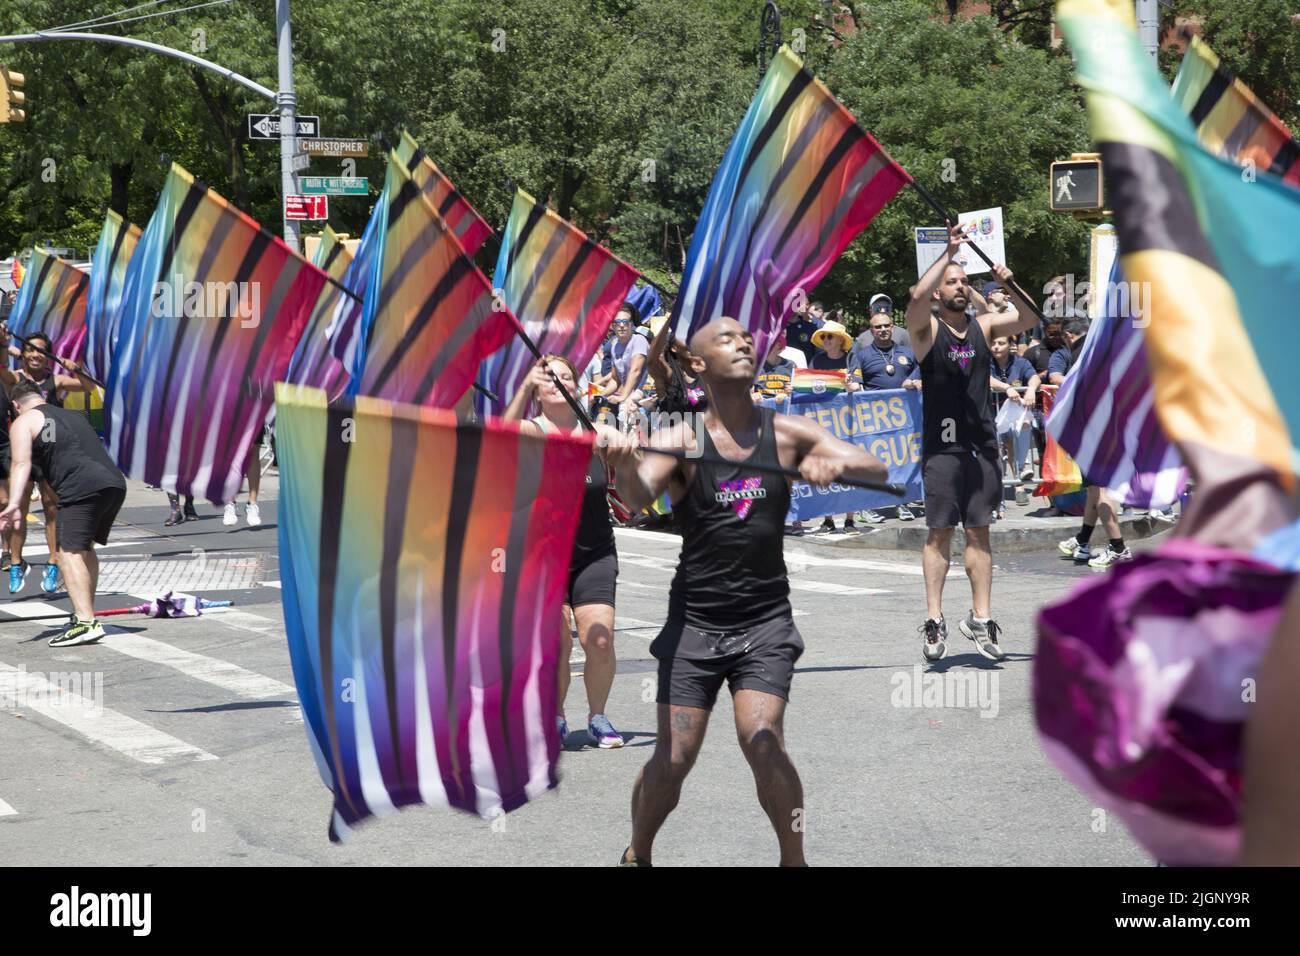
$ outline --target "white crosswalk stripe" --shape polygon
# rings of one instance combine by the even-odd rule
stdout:
[[[232,692],[249,699],[262,699],[274,697],[286,697],[296,700],[295,688],[276,680],[250,671],[228,662],[178,648],[164,642],[136,634],[115,632],[111,628],[102,646],[132,657],[172,668],[188,676]]]
[[[16,815],[18,811],[2,799],[0,799],[0,817],[11,815]]]

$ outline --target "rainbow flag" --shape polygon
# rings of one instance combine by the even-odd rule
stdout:
[[[306,327],[292,356],[285,381],[321,388],[332,398],[341,394],[346,387],[348,378],[346,370],[329,348],[329,331],[342,299],[353,300],[341,282],[354,257],[331,227],[327,225],[313,263],[334,280],[323,285]]]
[[[468,255],[474,257],[482,244],[493,232],[492,228],[463,196],[407,131],[403,131],[395,152],[410,174],[416,185],[446,222]]]
[[[11,279],[16,289],[21,289],[25,271],[18,257],[14,255],[11,270]]]
[[[11,333],[26,337],[41,331],[50,337],[53,352],[61,357],[79,359],[84,343],[89,278],[86,273],[59,257],[37,248],[33,252],[29,266],[31,277],[21,285],[7,324]]]
[[[579,370],[587,366],[639,273],[527,193],[518,190],[502,240],[493,280],[505,304],[512,310],[542,354],[564,354]],[[480,394],[475,400],[480,414],[502,414],[535,362],[531,350],[518,338],[483,361],[477,380],[501,399],[497,404]]]
[[[178,494],[193,494],[218,504],[233,500],[242,480],[254,437],[261,431],[272,403],[271,384],[285,376],[291,354],[328,277],[251,218],[173,163],[156,209],[127,268],[116,351],[107,381],[106,436],[108,449],[126,474]]]
[[[733,316],[753,334],[756,355],[764,356],[773,335],[793,313],[796,302],[814,288],[846,246],[911,178],[786,47],[780,48],[722,161],[692,238],[679,296],[671,314],[675,337],[688,342],[695,331],[718,317]]]
[[[842,370],[820,370],[795,368],[793,372],[791,381],[793,396],[832,396],[844,393],[846,389],[846,372]]]
[[[492,287],[395,155],[390,153],[385,191],[387,196],[367,288],[356,358],[348,393],[445,408],[453,406],[471,385],[481,360],[510,340],[519,327],[509,308],[494,300]]]
[[[107,378],[116,341],[122,296],[128,264],[141,236],[140,228],[127,222],[116,212],[108,210],[92,260],[86,311],[86,334],[85,365],[92,375],[102,380]]]
[[[1115,212],[1124,276],[1147,290],[1149,333],[1145,340],[1158,417],[1197,480],[1194,494],[1180,521],[1177,538],[1085,585],[1041,613],[1033,680],[1036,717],[1044,750],[1090,799],[1117,814],[1156,858],[1171,864],[1222,865],[1234,863],[1240,850],[1244,727],[1256,707],[1242,692],[1243,680],[1254,677],[1295,577],[1252,557],[1247,551],[1295,520],[1295,420],[1300,414],[1300,380],[1289,362],[1294,304],[1300,297],[1300,191],[1265,170],[1247,182],[1235,161],[1207,151],[1137,39],[1133,5],[1125,0],[1062,0],[1057,16],[1075,56]]]
[[[335,795],[329,837],[344,840],[358,821],[416,803],[453,807],[487,816],[510,811],[555,785],[559,744],[554,721],[561,615],[585,477],[592,452],[590,438],[522,434],[517,423],[494,421],[483,425],[458,422],[453,411],[403,405],[361,396],[327,404],[322,391],[282,384],[277,386],[277,442],[280,465],[279,534],[283,608],[293,670],[308,733],[322,778]]]
[[[1190,118],[1200,141],[1208,150],[1268,172],[1300,187],[1300,146],[1287,126],[1244,83],[1225,68],[1211,48],[1198,37],[1194,37],[1186,51],[1173,85],[1173,97]]]

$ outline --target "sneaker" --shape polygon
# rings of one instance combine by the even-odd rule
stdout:
[[[608,718],[603,714],[596,714],[589,720],[588,733],[595,745],[601,749],[613,749],[623,747],[624,739],[616,732]]]
[[[168,518],[164,522],[164,527],[172,527],[184,522],[186,520],[182,511],[178,509],[173,509],[170,513]]]
[[[260,509],[257,503],[251,502],[246,506],[246,518],[247,524],[251,527],[256,527],[261,525],[262,521],[260,514]]]
[[[26,578],[30,569],[30,564],[24,560],[17,564],[11,563],[9,571],[9,594],[16,594],[22,591],[25,585]]]
[[[860,534],[860,532],[855,523],[852,517],[847,517],[842,528],[842,534],[850,536],[856,536]]]
[[[1077,538],[1072,536],[1064,541],[1060,542],[1057,549],[1065,556],[1081,562],[1089,560],[1091,556],[1090,547],[1087,545],[1080,544]]]
[[[620,867],[652,867],[652,863],[648,861],[633,855],[629,844],[623,853],[617,866]]]
[[[49,646],[70,646],[86,644],[102,639],[106,633],[103,627],[97,619],[89,622],[80,621],[74,616],[66,627],[48,641]]]
[[[59,566],[53,563],[47,564],[42,576],[41,585],[42,590],[46,593],[53,593],[59,590],[61,582]]]
[[[565,746],[569,732],[567,721],[563,716],[557,716],[557,732],[560,739],[561,749]]]
[[[941,659],[946,654],[946,641],[947,633],[945,620],[941,618],[937,620],[927,619],[918,630],[924,633],[923,657],[926,661],[931,662]]]
[[[238,522],[235,504],[233,502],[225,505],[222,522],[226,526],[235,526]]]
[[[11,553],[7,550],[0,553],[0,571],[8,570],[12,564]]]
[[[1022,482],[1028,482],[1032,480],[1034,475],[1034,471],[1032,465],[1026,465],[1020,472],[1019,477]]]
[[[882,523],[887,519],[875,510],[866,510],[864,513],[864,519],[867,523],[874,524],[878,524]]]
[[[1133,556],[1131,551],[1127,546],[1120,552],[1115,551],[1109,545],[1088,562],[1090,568],[1099,569],[1108,568],[1120,562],[1132,560]]]
[[[897,515],[900,521],[911,521],[915,519],[914,513],[905,505],[899,505],[897,511]]]
[[[833,534],[836,530],[833,520],[828,516],[823,522],[813,533],[816,534]]]
[[[802,536],[805,534],[805,530],[801,522],[797,521],[786,527],[785,534],[789,536]]]
[[[974,642],[980,654],[989,659],[995,661],[1002,660],[1005,656],[1005,652],[1000,648],[998,640],[1000,628],[996,621],[990,619],[981,623],[974,619],[972,610],[965,620],[959,623],[961,633]]]

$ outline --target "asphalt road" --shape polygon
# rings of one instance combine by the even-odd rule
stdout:
[[[165,530],[166,499],[134,484],[102,563],[101,607],[128,606],[170,586],[236,602],[234,608],[185,621],[118,617],[101,644],[55,650],[45,644],[53,625],[16,618],[68,605],[41,592],[35,573],[18,597],[0,591],[0,858],[5,865],[370,865],[610,865],[628,842],[631,782],[655,743],[654,667],[647,648],[663,618],[679,539],[654,532],[618,531],[621,569],[616,643],[620,664],[607,713],[629,741],[620,751],[585,747],[585,694],[577,676],[567,704],[572,732],[560,764],[560,788],[505,817],[492,821],[420,806],[363,826],[346,846],[327,841],[330,798],[312,759],[294,694],[277,587],[275,480],[263,488],[263,527],[225,529],[218,510],[201,504],[202,520]],[[1048,552],[999,558],[993,603],[1010,656],[999,666],[986,661],[955,630],[970,604],[964,573],[954,567],[944,605],[954,637],[935,673],[960,675],[975,699],[931,707],[911,694],[921,680],[920,625],[924,604],[918,554],[846,551],[806,538],[786,541],[796,619],[807,646],[794,683],[786,737],[808,797],[804,819],[809,861],[815,865],[1151,865],[1116,820],[1101,828],[1093,806],[1050,765],[1036,742],[1030,698],[1034,611],[1089,573]],[[702,755],[655,847],[655,865],[770,865],[777,847],[735,738],[730,702],[721,695]],[[100,706],[97,712],[74,705],[72,693]]]

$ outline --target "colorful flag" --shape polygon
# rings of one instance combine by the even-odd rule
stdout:
[[[30,278],[21,285],[7,324],[11,333],[26,338],[40,331],[49,336],[55,355],[79,360],[84,343],[89,277],[81,270],[55,255],[37,248],[33,250],[29,266]]]
[[[417,803],[454,807],[487,816],[510,811],[556,785],[555,763],[561,746],[554,725],[562,618],[571,553],[592,446],[590,438],[521,433],[517,422],[464,423],[449,410],[416,407],[358,396],[326,405],[324,392],[285,384],[277,385],[277,442],[280,465],[279,533],[283,607],[293,670],[309,736],[324,783],[335,793],[330,839],[344,839],[359,820]]]
[[[503,237],[492,281],[505,304],[511,309],[542,354],[561,354],[582,370],[590,361],[639,273],[527,193],[518,190]],[[499,398],[495,403],[482,394],[475,399],[480,413],[502,414],[534,363],[533,354],[519,337],[482,361],[478,381]]]
[[[128,263],[141,237],[141,228],[128,223],[116,212],[108,210],[92,260],[86,311],[86,335],[85,364],[91,375],[106,381],[115,345]]]
[[[1134,298],[1142,290],[1125,282],[1117,260],[1112,269],[1108,289],[1095,292],[1105,296],[1104,313],[1092,322],[1079,357],[1056,394],[1046,422],[1050,437],[1073,459],[1089,482],[1108,488],[1123,505],[1148,508],[1165,508],[1177,501],[1187,486],[1188,475],[1175,448],[1165,435],[1157,416],[1144,339],[1145,321],[1138,315],[1146,306]]]
[[[442,407],[453,406],[471,385],[482,359],[509,341],[518,332],[518,323],[506,305],[494,300],[493,289],[395,155],[390,153],[381,223],[365,299],[356,360],[348,392],[398,401]]]
[[[283,378],[295,345],[328,276],[285,245],[283,241],[173,163],[155,211],[130,262],[123,295],[117,347],[107,382],[107,447],[125,474],[175,493],[201,496],[216,504],[233,501],[242,480],[254,437],[261,431],[272,403],[271,384]]]
[[[346,388],[348,377],[345,367],[330,351],[328,329],[342,300],[354,301],[341,282],[353,260],[352,253],[328,224],[313,263],[334,280],[323,285],[318,299],[291,359],[285,381],[323,389],[331,398],[337,397]]]
[[[1040,483],[1031,494],[1040,497],[1064,495],[1081,490],[1083,486],[1081,471],[1077,463],[1070,457],[1049,432],[1045,437],[1045,444],[1041,459]],[[1056,389],[1050,386],[1040,388],[1043,401],[1045,419],[1051,418],[1056,398]]]
[[[395,150],[399,159],[430,203],[447,224],[469,256],[474,257],[484,241],[493,233],[493,229],[477,212],[432,160],[419,146],[411,135],[404,131]]]
[[[1137,38],[1133,7],[1127,0],[1062,0],[1057,16],[1075,56],[1115,215],[1124,277],[1143,288],[1150,328],[1145,340],[1158,417],[1197,480],[1193,496],[1178,525],[1179,537],[1087,584],[1040,614],[1034,674],[1035,711],[1044,750],[1092,800],[1117,814],[1157,859],[1174,864],[1226,865],[1236,860],[1240,845],[1242,734],[1251,709],[1241,683],[1255,674],[1294,577],[1243,553],[1295,519],[1295,432],[1289,421],[1300,415],[1300,382],[1289,362],[1293,306],[1300,298],[1300,192],[1264,170],[1247,182],[1236,163],[1206,151]]]
[[[1287,126],[1244,83],[1225,68],[1211,48],[1198,37],[1194,37],[1185,54],[1173,87],[1174,98],[1189,117],[1202,144],[1210,151],[1229,157],[1242,164],[1250,163],[1257,170],[1265,170],[1294,185],[1300,186],[1300,146]]]
[[[846,389],[846,374],[844,370],[818,370],[802,368],[795,368],[792,373],[791,382],[793,396],[820,396],[842,394]]]
[[[845,247],[911,178],[785,46],[775,57],[721,164],[694,232],[678,298],[672,313],[674,336],[687,342],[696,330],[719,317],[734,317],[754,335],[755,355],[764,356],[772,336],[792,314],[797,301],[811,292]]]
[[[12,261],[11,274],[11,279],[16,289],[21,289],[22,283],[25,275],[25,271],[20,260],[15,256]]]

